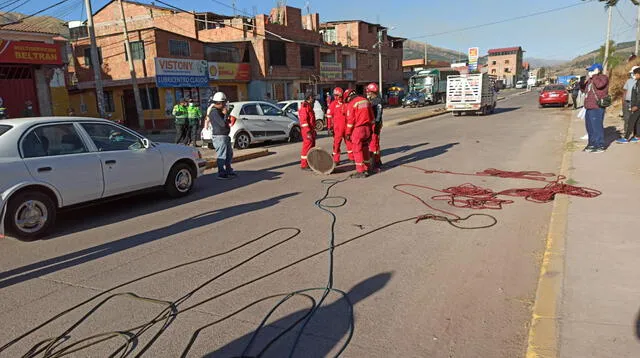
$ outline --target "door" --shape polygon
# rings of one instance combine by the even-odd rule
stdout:
[[[138,128],[139,126],[135,98],[132,90],[124,90],[122,100],[124,112],[125,121],[125,125],[130,128]]]
[[[31,175],[35,180],[49,184],[57,190],[62,198],[62,205],[67,206],[101,198],[104,191],[102,169],[97,153],[89,152],[87,145],[83,142],[73,123],[60,123],[52,125],[45,125],[34,128],[23,138],[20,145],[22,157]]]
[[[23,117],[23,111],[27,100],[31,101],[33,105],[33,112],[34,116],[39,116],[38,102],[34,77],[31,66],[7,65],[0,65],[0,97],[4,102],[0,106],[7,108],[7,114],[9,118],[16,118]]]
[[[259,141],[266,140],[266,123],[262,117],[262,112],[259,107],[258,103],[253,102],[253,103],[244,104],[240,111],[238,120],[242,121],[244,128],[249,131],[251,135],[254,139]]]
[[[139,137],[115,125],[102,123],[94,123],[89,122],[80,124],[96,146],[102,167],[104,182],[104,197],[112,196],[152,187],[164,184],[165,176],[162,154],[156,147],[144,148]]]
[[[266,103],[260,103],[260,106],[263,113],[263,119],[265,122],[266,134],[266,138],[275,140],[288,138],[288,127],[291,121],[285,114],[283,110],[273,105]]]

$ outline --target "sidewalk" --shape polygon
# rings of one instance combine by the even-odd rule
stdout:
[[[545,271],[549,274],[561,274],[561,287],[553,298],[538,296],[538,300],[554,302],[558,316],[546,318],[556,320],[558,355],[550,344],[549,350],[540,349],[534,357],[548,357],[585,358],[640,357],[640,349],[638,312],[640,308],[640,254],[639,215],[636,207],[640,196],[636,193],[640,183],[640,144],[612,144],[606,152],[601,154],[581,152],[586,143],[579,138],[585,134],[584,121],[575,117],[575,111],[567,112],[571,114],[572,141],[567,144],[567,149],[572,151],[568,165],[568,178],[577,181],[576,185],[589,187],[602,191],[602,195],[594,199],[570,198],[563,214],[554,212],[552,220],[563,221],[565,235],[552,254],[565,260],[558,271]],[[607,141],[616,140],[615,127],[622,127],[622,121],[609,109],[609,117],[605,122]]]

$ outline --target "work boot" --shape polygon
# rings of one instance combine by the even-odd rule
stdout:
[[[366,172],[358,172],[351,175],[351,178],[356,179],[366,178],[370,175]]]

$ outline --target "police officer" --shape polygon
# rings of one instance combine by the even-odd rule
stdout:
[[[201,119],[202,115],[200,108],[195,101],[191,99],[189,102],[189,105],[187,109],[188,117],[188,130],[186,144],[189,145],[196,146],[197,137]]]
[[[184,142],[184,139],[187,134],[185,131],[185,127],[188,119],[188,113],[186,103],[184,99],[178,103],[173,107],[172,114],[174,118],[176,132],[175,143],[179,144]]]

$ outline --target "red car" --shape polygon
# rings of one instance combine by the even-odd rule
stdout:
[[[544,87],[540,94],[539,99],[539,104],[540,108],[544,107],[548,105],[557,105],[564,106],[568,105],[569,99],[569,94],[565,86],[561,84],[552,84]]]

